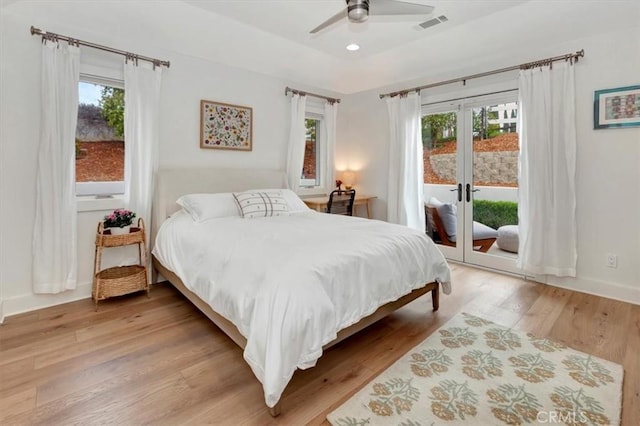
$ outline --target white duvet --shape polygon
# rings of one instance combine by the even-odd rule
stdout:
[[[183,210],[164,221],[158,233],[153,253],[163,265],[174,272],[188,288],[209,304],[212,309],[232,322],[247,340],[244,357],[263,386],[266,404],[270,407],[275,406],[296,368],[305,369],[313,366],[322,353],[322,346],[336,338],[337,332],[375,311],[379,307],[435,280],[448,283],[451,271],[441,253],[424,234],[406,227],[379,221],[319,213],[311,211],[284,217],[246,219],[239,217],[227,217],[196,224]]]

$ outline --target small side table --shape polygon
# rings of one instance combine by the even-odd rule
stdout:
[[[104,229],[102,221],[98,224],[95,245],[95,256],[92,295],[97,312],[98,301],[139,291],[145,290],[149,297],[149,285],[147,277],[146,256],[146,239],[144,221],[139,217],[137,227],[132,227],[129,234],[117,235],[111,235],[109,229]],[[103,248],[124,246],[138,244],[138,264],[101,269],[102,255]]]

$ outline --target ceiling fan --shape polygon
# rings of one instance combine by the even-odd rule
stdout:
[[[347,6],[344,10],[335,15],[309,32],[314,34],[340,21],[346,17],[350,22],[361,23],[367,20],[370,15],[428,15],[435,9],[431,6],[396,0],[345,0]]]

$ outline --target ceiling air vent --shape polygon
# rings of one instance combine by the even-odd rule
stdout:
[[[441,16],[429,20],[419,24],[419,26],[423,28],[424,29],[435,26],[436,25],[443,22],[447,22],[448,18],[446,16],[442,15]]]

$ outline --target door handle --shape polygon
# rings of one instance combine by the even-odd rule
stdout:
[[[471,195],[472,191],[474,193],[480,191],[479,189],[475,189],[471,190],[471,188],[470,184],[466,184],[466,188],[465,186],[466,192],[466,201],[469,202],[471,201]]]
[[[449,191],[452,192],[457,191],[457,196],[458,202],[461,202],[462,200],[462,184],[458,182],[457,187],[458,188],[452,189]]]

